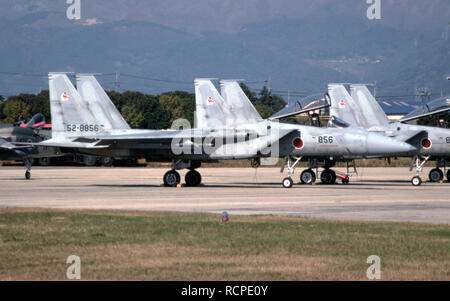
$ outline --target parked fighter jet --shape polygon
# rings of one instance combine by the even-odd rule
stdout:
[[[399,122],[390,123],[386,115],[365,85],[350,85],[351,95],[349,94],[344,86],[340,84],[331,84],[328,88],[328,93],[331,100],[330,115],[334,115],[350,124],[363,127],[371,132],[375,132],[404,141],[420,140],[422,148],[420,155],[425,157],[415,156],[411,168],[415,163],[416,169],[416,174],[411,181],[414,186],[419,186],[422,182],[419,174],[422,169],[425,162],[430,159],[436,159],[436,168],[431,170],[429,174],[430,181],[434,182],[438,182],[442,180],[444,175],[439,167],[446,167],[450,161],[450,130],[441,128],[406,124]],[[447,180],[450,180],[450,171],[447,171]]]
[[[315,181],[316,177],[313,168],[323,167],[321,178],[322,183],[327,184],[333,184],[336,180],[336,173],[329,168],[335,165],[335,161],[347,161],[357,159],[355,158],[384,156],[392,154],[392,149],[385,145],[379,145],[376,151],[372,150],[375,145],[367,144],[367,153],[361,152],[355,152],[342,156],[336,140],[342,133],[348,133],[339,142],[342,147],[352,148],[364,135],[368,135],[368,140],[372,139],[371,134],[360,128],[352,127],[342,122],[340,123],[339,130],[331,128],[320,128],[309,126],[296,126],[301,128],[303,139],[308,142],[309,147],[312,147],[312,151],[302,150],[301,155],[303,160],[307,160],[309,167],[301,173],[300,179],[302,183],[309,184]],[[235,119],[245,119],[249,114],[249,106],[253,107],[249,100],[236,81],[221,81],[221,92],[230,108],[232,115]],[[315,110],[319,108],[324,108],[329,106],[327,101],[328,95],[320,97],[316,96],[310,100],[314,102],[311,106],[305,103],[301,110],[305,113],[306,108],[309,107]],[[272,119],[298,114],[298,109],[293,112],[286,111],[282,114],[275,114]],[[420,143],[408,140],[409,144],[419,147]],[[342,177],[343,183],[348,183],[348,177]],[[393,140],[393,144],[398,144],[398,141]],[[334,119],[335,124],[340,121]],[[324,99],[318,102],[317,99]],[[256,110],[253,114],[257,114]],[[313,145],[317,142],[317,146]]]
[[[303,155],[311,155],[327,157],[335,156],[340,158],[377,155],[388,151],[394,155],[408,154],[418,151],[413,146],[375,133],[368,133],[363,130],[306,128],[308,127],[280,123],[261,119],[254,111],[250,112],[255,119],[249,123],[241,118],[234,118],[230,110],[210,80],[200,79],[195,80],[197,127],[192,129],[168,130],[153,130],[131,129],[119,118],[120,114],[112,107],[109,99],[93,76],[78,76],[79,87],[86,99],[81,97],[66,75],[61,73],[49,73],[50,100],[53,129],[53,139],[40,143],[41,145],[61,147],[66,151],[99,155],[114,156],[144,157],[150,160],[172,162],[172,169],[163,176],[165,186],[174,186],[180,183],[180,175],[176,170],[186,168],[190,169],[185,178],[187,186],[195,186],[200,184],[202,176],[195,170],[205,161],[244,159],[252,159],[264,157],[284,157],[288,163],[288,177],[283,180],[283,186],[291,187],[293,182],[290,176]],[[290,162],[292,157],[297,161],[291,166]],[[328,177],[333,177],[334,173],[329,173]]]
[[[29,146],[23,144],[28,143],[36,143],[41,141],[45,138],[39,134],[40,126],[35,126],[38,124],[44,125],[45,121],[43,114],[38,113],[29,121],[25,127],[15,126],[9,126],[0,128],[0,160],[19,160],[23,161],[26,167],[25,178],[30,180],[31,176],[31,168],[33,160],[37,158],[46,158],[60,155],[58,149],[41,146]]]

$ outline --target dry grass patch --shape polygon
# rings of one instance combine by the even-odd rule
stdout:
[[[0,214],[0,280],[64,280],[67,267],[66,258],[71,254],[80,256],[82,263],[82,279],[87,280],[366,280],[367,256],[374,254],[380,256],[382,264],[382,276],[384,280],[450,280],[450,227],[446,225],[434,225],[407,223],[400,223],[332,221],[291,217],[261,216],[232,216],[230,222],[225,224],[220,222],[220,215],[153,212],[94,211],[22,209],[1,209]]]

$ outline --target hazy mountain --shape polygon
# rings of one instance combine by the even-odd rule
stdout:
[[[196,0],[188,4],[184,1],[82,1],[82,21],[71,21],[66,18],[67,1],[33,1],[18,0],[0,2],[0,59],[0,71],[34,74],[45,74],[50,71],[96,72],[108,73],[121,72],[120,84],[122,90],[133,89],[155,93],[172,89],[193,90],[192,80],[196,77],[237,78],[259,83],[249,84],[252,88],[260,88],[265,80],[270,79],[274,90],[317,92],[325,91],[327,82],[368,82],[377,81],[380,93],[412,94],[416,87],[429,86],[433,92],[449,91],[445,78],[450,72],[448,29],[450,6],[449,1],[394,1],[382,0],[382,20],[369,21],[366,17],[366,0],[338,1],[288,1],[250,0],[241,2]],[[0,96],[20,92],[32,92],[47,87],[46,77],[0,75]],[[176,81],[178,83],[143,80],[126,76],[126,74]],[[112,89],[114,76],[100,77],[105,88]]]

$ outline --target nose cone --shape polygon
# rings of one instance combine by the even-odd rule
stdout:
[[[415,147],[405,142],[392,138],[384,136],[380,134],[374,133],[369,133],[367,140],[367,145],[368,155],[373,155],[382,156],[386,155],[393,156],[395,155],[404,156],[410,155],[418,153],[418,149]]]

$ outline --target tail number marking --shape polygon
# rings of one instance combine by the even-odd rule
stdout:
[[[103,125],[93,124],[68,124],[67,127],[67,131],[70,132],[96,132],[100,131],[103,127]]]

